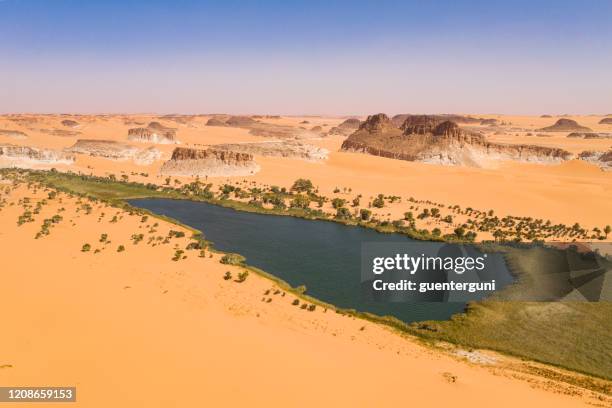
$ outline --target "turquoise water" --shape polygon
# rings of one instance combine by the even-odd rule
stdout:
[[[466,303],[458,302],[445,303],[437,302],[402,303],[373,301],[363,296],[361,277],[361,255],[362,243],[376,242],[401,243],[411,242],[427,246],[441,244],[410,240],[401,234],[382,234],[370,229],[348,226],[332,222],[307,220],[288,216],[278,216],[244,212],[200,202],[162,199],[138,199],[128,201],[134,206],[147,209],[158,214],[168,216],[202,231],[207,240],[212,241],[215,248],[222,251],[239,253],[245,257],[248,264],[259,268],[282,279],[292,286],[306,285],[308,295],[343,308],[349,308],[381,315],[392,315],[405,322],[428,320],[443,320],[464,309]]]

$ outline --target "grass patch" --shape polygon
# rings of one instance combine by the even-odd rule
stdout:
[[[612,379],[612,302],[603,301],[595,302],[543,302],[507,301],[491,299],[469,304],[465,313],[456,315],[447,321],[429,321],[411,324],[407,330],[429,339],[441,340],[469,347],[489,349],[561,367],[606,379]],[[510,267],[518,276],[517,282],[495,295],[516,298],[534,288],[539,292],[543,285],[554,284],[554,279],[541,279],[551,276],[551,270],[557,272],[567,268],[567,258],[573,254],[557,249],[536,247],[532,248],[506,248],[506,258]],[[537,299],[537,293],[527,293]],[[545,289],[542,293],[551,293]]]

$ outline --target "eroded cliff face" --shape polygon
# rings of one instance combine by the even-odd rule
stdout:
[[[579,154],[579,159],[589,162],[598,166],[603,170],[612,170],[612,149],[606,152],[586,151]]]
[[[176,147],[173,152],[171,159],[162,164],[161,173],[165,175],[188,176],[209,176],[213,177],[218,176],[237,176],[255,174],[261,168],[255,162],[252,154],[218,149],[197,149]]]
[[[70,164],[74,162],[74,155],[57,150],[48,149],[26,146],[21,146],[6,144],[0,145],[0,165],[6,167],[15,167],[28,168],[40,165],[65,164]]]
[[[150,122],[146,128],[133,128],[128,130],[128,140],[140,142],[162,144],[170,144],[179,143],[176,137],[176,129],[166,127],[157,122]]]
[[[113,160],[131,160],[135,163],[141,165],[148,165],[161,158],[161,152],[153,147],[142,149],[136,147],[125,143],[109,140],[79,139],[74,145],[64,150],[71,153],[85,154],[96,157],[101,157]]]
[[[369,117],[342,145],[341,150],[361,152],[396,159],[448,165],[461,165],[483,167],[489,167],[499,160],[514,160],[541,163],[556,163],[571,158],[571,154],[565,150],[531,145],[513,145],[488,142],[483,135],[463,130],[454,122],[430,115],[408,116],[399,129],[385,114],[378,114]]]

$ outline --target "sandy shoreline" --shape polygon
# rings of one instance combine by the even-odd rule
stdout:
[[[221,278],[228,269],[235,277],[241,268],[219,264],[219,255],[201,258],[196,251],[185,251],[186,260],[172,261],[176,246],[183,249],[189,241],[188,236],[155,246],[147,245],[149,236],[166,236],[169,230],[186,230],[152,218],[141,223],[141,217],[60,194],[43,206],[33,222],[17,226],[16,219],[24,211],[18,200],[30,196],[32,205],[48,194],[40,189],[35,193],[23,186],[2,196],[8,201],[0,211],[0,244],[5,255],[0,300],[2,310],[15,312],[3,314],[11,334],[0,339],[0,365],[11,366],[0,370],[0,381],[5,385],[39,384],[50,385],[76,384],[81,406],[188,405],[194,401],[211,404],[263,406],[329,404],[366,406],[416,403],[427,407],[460,401],[462,406],[515,406],[520,403],[532,405],[580,406],[594,400],[592,392],[507,370],[516,361],[494,354],[495,366],[469,363],[421,345],[382,326],[317,308],[313,313],[291,306],[294,295],[278,293],[270,281],[252,273],[243,284]],[[59,213],[64,218],[50,229],[50,235],[34,240],[43,220]],[[130,236],[142,233],[145,239],[133,245]],[[109,245],[98,242],[102,233],[108,234]],[[84,242],[91,244],[90,252],[80,252]],[[125,252],[116,252],[117,245],[125,245]],[[305,393],[303,389],[317,389],[318,393]],[[119,221],[110,222],[116,214]]]

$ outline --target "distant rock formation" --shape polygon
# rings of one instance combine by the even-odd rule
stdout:
[[[61,164],[72,164],[75,156],[61,151],[27,146],[20,146],[8,144],[0,144],[0,165],[4,167],[14,167],[29,168],[38,165]]]
[[[538,131],[551,132],[593,132],[590,128],[580,125],[574,120],[562,118],[562,119],[557,120],[557,122],[553,125],[538,129]]]
[[[255,155],[283,157],[298,158],[306,160],[315,161],[323,160],[327,159],[329,151],[315,146],[301,143],[301,142],[290,140],[283,141],[257,142],[247,143],[225,144],[215,145],[211,147],[217,150],[226,150],[243,153],[247,153]]]
[[[229,151],[227,150],[183,148],[178,147],[173,150],[171,159],[165,162],[162,166],[160,171],[163,175],[182,176],[209,176],[213,177],[220,176],[241,176],[250,175],[256,173],[261,168],[254,162],[252,154]]]
[[[480,123],[483,119],[475,118],[468,116],[453,114],[426,115],[416,114],[399,114],[392,117],[391,121],[396,127],[400,127],[408,118],[416,116],[419,117],[426,116],[434,119],[440,121],[448,120],[452,121],[456,123],[469,124],[476,124]]]
[[[228,118],[226,122],[225,122],[227,126],[238,127],[249,127],[257,123],[255,120],[250,117],[246,116],[232,116]]]
[[[612,170],[612,149],[606,152],[585,151],[579,154],[579,159],[589,162],[598,166],[604,170]]]
[[[0,129],[0,135],[10,137],[14,139],[25,139],[27,138],[27,134],[21,131],[15,130],[8,130]]]
[[[142,149],[136,147],[125,143],[109,140],[79,139],[74,145],[66,149],[66,152],[82,154],[114,160],[131,160],[135,163],[141,165],[148,165],[161,158],[161,152],[153,147]]]
[[[297,128],[293,126],[264,123],[257,123],[250,127],[249,133],[256,136],[279,139],[306,139],[319,138],[323,135],[319,132],[315,132],[302,128]]]
[[[318,133],[322,133],[323,131],[323,130],[322,126],[313,126],[310,130],[310,131]]]
[[[607,117],[602,119],[597,123],[602,124],[611,124],[612,126],[612,117]]]
[[[349,118],[335,127],[332,127],[329,131],[329,135],[338,135],[347,136],[354,132],[354,131],[358,129],[361,122],[359,119],[353,118]]]
[[[169,115],[164,115],[159,117],[159,119],[172,121],[181,124],[187,124],[191,122],[195,119],[195,115],[185,115],[171,114],[167,114]]]
[[[552,116],[548,114],[543,114],[539,117],[542,118],[552,118]]]
[[[595,139],[601,139],[612,138],[612,133],[607,133],[585,132],[572,132],[567,135],[568,138],[574,138]]]
[[[490,126],[494,126],[498,125],[498,120],[494,118],[489,118],[491,119],[484,119],[479,123],[482,125]]]
[[[250,134],[257,136],[278,139],[299,139],[318,138],[322,136],[322,131],[314,131],[303,128],[287,125],[283,125],[258,121],[254,120],[252,117],[244,116],[232,116],[226,119],[220,114],[209,119],[206,126],[222,126],[235,127],[244,129],[248,129]],[[266,116],[265,118],[273,119],[280,118],[276,116]]]
[[[46,134],[54,136],[65,137],[74,137],[78,136],[82,133],[81,132],[72,130],[58,129],[39,129],[40,132]]]
[[[68,127],[75,128],[79,126],[79,123],[73,120],[65,119],[67,120],[62,120],[61,123],[64,126]]]
[[[150,122],[146,128],[133,128],[128,130],[128,140],[147,143],[165,144],[169,144],[180,143],[176,138],[176,129],[166,127],[157,122]]]
[[[565,150],[538,146],[504,144],[488,142],[483,135],[463,130],[455,122],[444,120],[439,116],[422,115],[408,116],[400,128],[395,127],[391,120],[384,114],[371,115],[342,145],[341,150],[366,153],[396,159],[449,165],[488,166],[497,160],[514,160],[541,163],[556,163],[570,158],[571,154]]]
[[[206,126],[218,126],[223,127],[227,126],[226,122],[218,118],[212,117],[214,118],[211,118],[207,121]]]

